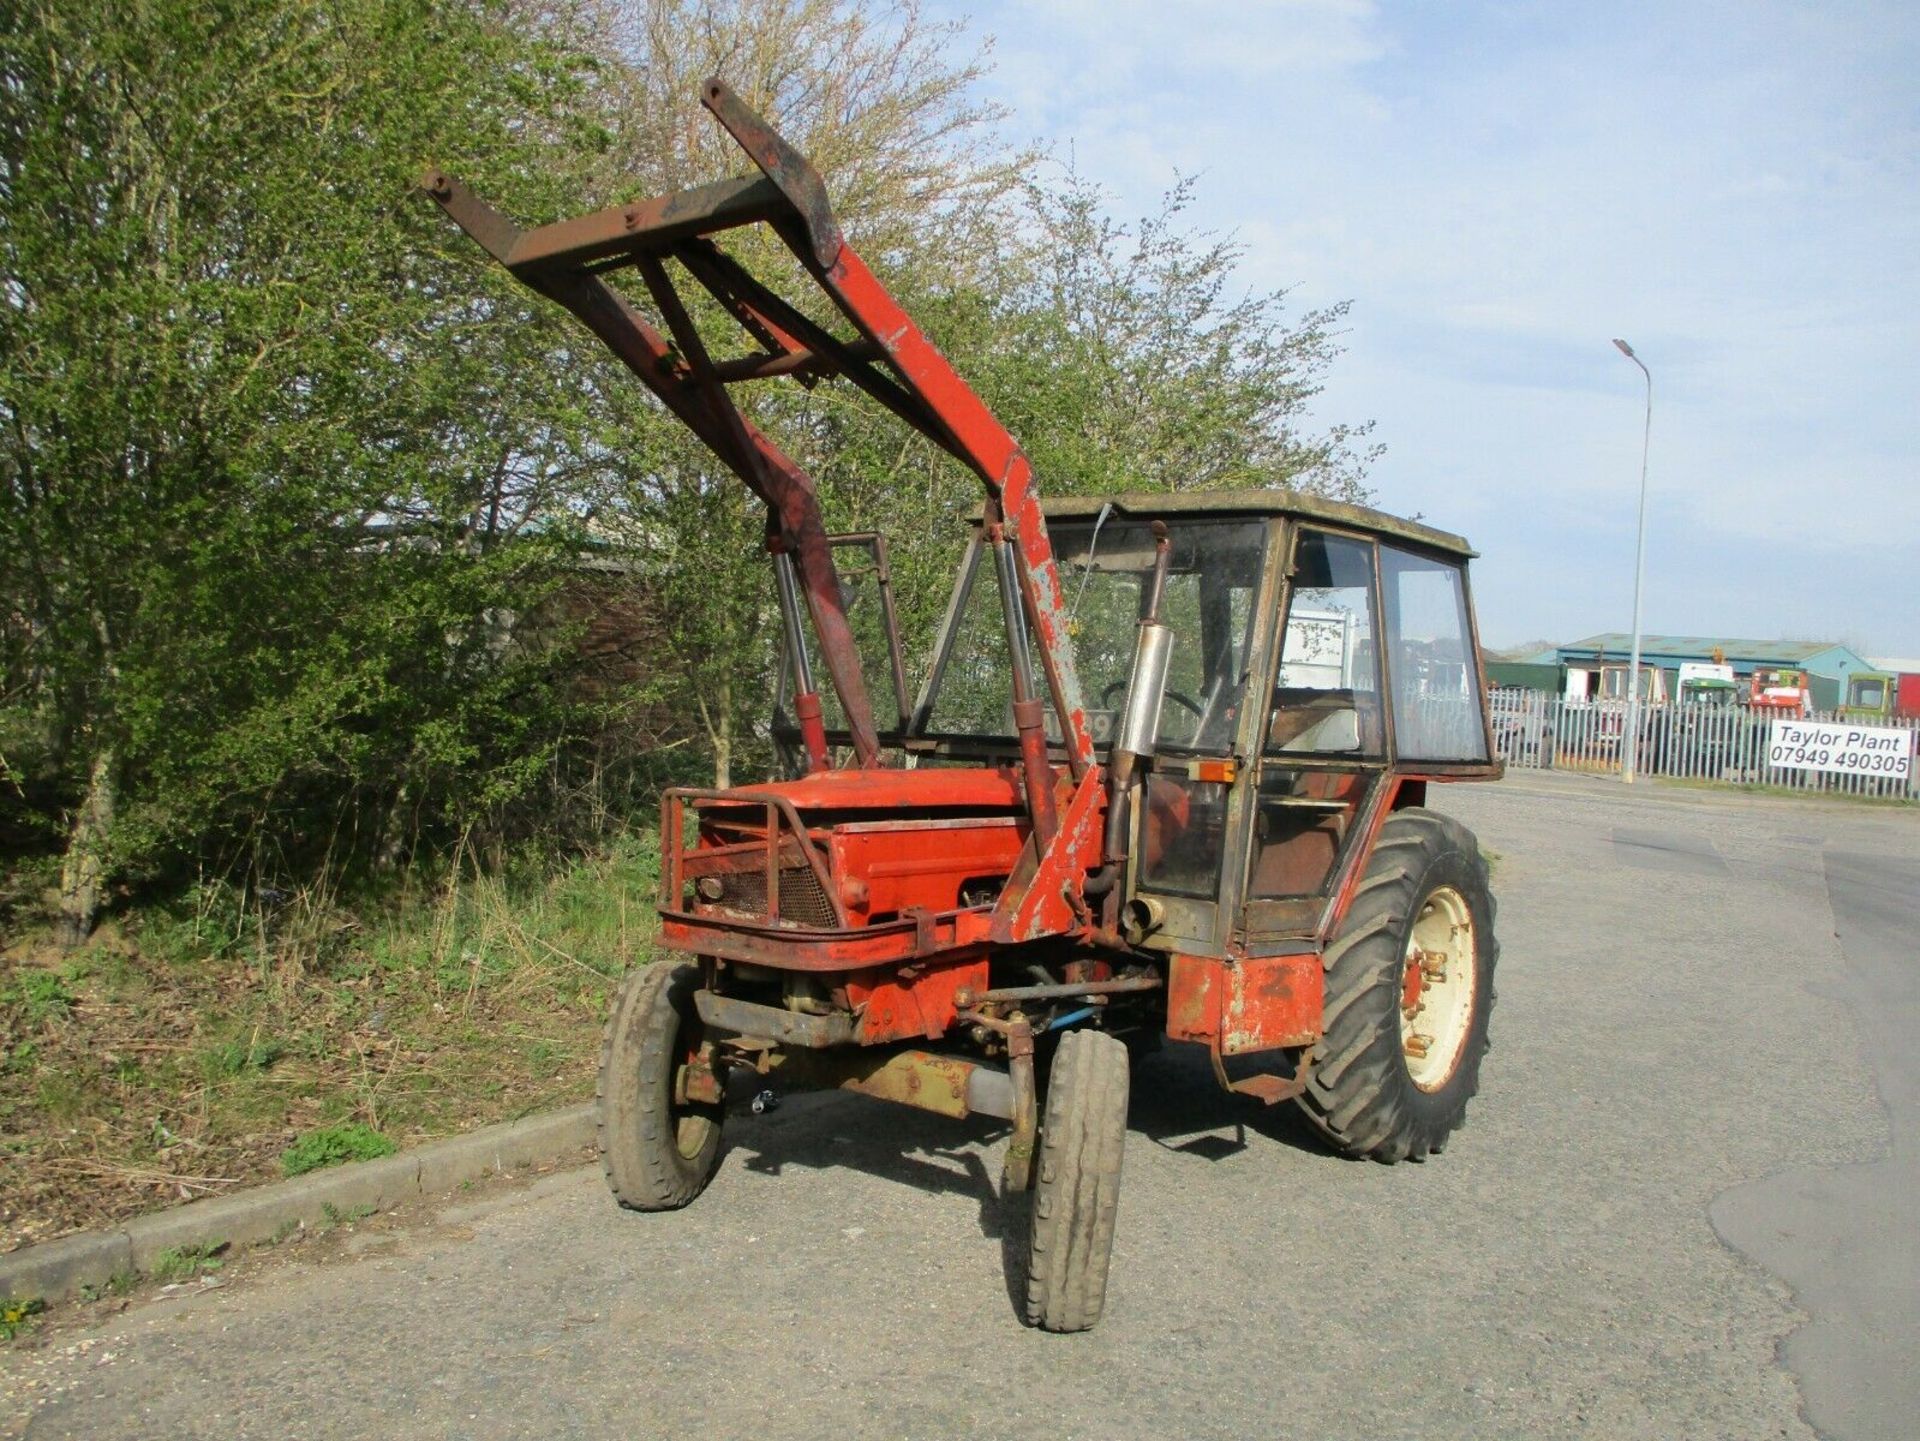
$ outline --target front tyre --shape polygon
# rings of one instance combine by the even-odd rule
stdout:
[[[1098,1321],[1104,1306],[1124,1151],[1129,1091],[1128,1049],[1113,1035],[1078,1029],[1063,1035],[1052,1064],[1039,1140],[1028,1242],[1027,1288],[1024,1315],[1027,1323],[1060,1333],[1088,1330]]]
[[[1484,860],[1472,832],[1448,817],[1419,807],[1396,812],[1385,822],[1352,904],[1325,954],[1324,1032],[1299,1106],[1316,1128],[1347,1155],[1390,1163],[1438,1152],[1463,1120],[1468,1101],[1476,1092],[1494,996],[1493,974],[1498,948],[1493,932],[1495,908]]]
[[[710,1180],[720,1155],[721,1108],[676,1100],[682,1067],[698,1053],[701,1026],[692,999],[701,982],[696,967],[662,962],[627,973],[603,1034],[596,1098],[598,1147],[609,1186],[622,1207],[645,1211],[673,1210],[693,1200]]]

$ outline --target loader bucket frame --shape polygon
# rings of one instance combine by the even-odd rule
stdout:
[[[1057,831],[1054,776],[1047,755],[1042,706],[1025,671],[1029,629],[1062,736],[1069,773],[1084,788],[1093,769],[1093,743],[1074,665],[1058,573],[1028,460],[1010,434],[906,314],[843,236],[820,177],[808,161],[717,77],[704,83],[700,99],[762,172],[529,229],[520,229],[444,172],[429,171],[422,186],[467,233],[523,283],[571,311],[768,506],[769,543],[779,565],[790,557],[861,768],[880,765],[880,744],[814,484],[810,476],[739,410],[727,389],[738,382],[786,375],[807,384],[840,375],[971,469],[985,486],[989,536],[1010,551],[1001,570],[1019,590],[1006,615],[1027,802],[1042,849]],[[717,234],[757,224],[769,226],[854,329],[852,338],[834,333],[762,283],[715,241]],[[692,321],[669,260],[734,318],[758,348],[741,357],[716,359]],[[636,269],[660,321],[657,326],[608,283],[608,275]],[[796,697],[799,711],[819,714],[816,697]],[[824,767],[824,745],[813,744],[813,766]]]

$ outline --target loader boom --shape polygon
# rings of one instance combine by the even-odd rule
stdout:
[[[761,178],[728,180],[531,229],[519,228],[442,171],[429,171],[422,186],[469,235],[526,285],[571,311],[768,506],[769,547],[792,563],[861,768],[880,764],[878,733],[812,478],[737,408],[727,388],[741,381],[787,375],[806,383],[832,375],[844,378],[973,470],[985,488],[989,533],[1017,598],[1006,614],[1028,810],[1043,848],[1056,830],[1054,780],[1047,756],[1043,711],[1026,664],[1030,630],[1073,780],[1083,782],[1093,766],[1093,743],[1069,642],[1061,587],[1030,464],[1012,437],[893,298],[841,233],[819,176],[806,159],[720,80],[708,80],[701,100],[761,170]],[[853,328],[852,338],[823,326],[754,277],[713,238],[754,223],[769,226]],[[758,347],[751,355],[717,360],[693,324],[669,260],[734,318]],[[657,325],[611,285],[609,275],[635,270],[653,306]],[[801,694],[795,708],[808,721],[814,769],[825,766],[816,698]]]

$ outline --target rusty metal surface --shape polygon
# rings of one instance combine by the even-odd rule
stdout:
[[[1217,1047],[1211,1048],[1210,1059],[1216,1082],[1226,1091],[1251,1097],[1271,1106],[1303,1094],[1311,1077],[1311,1052],[1302,1057],[1294,1075],[1288,1076],[1264,1072],[1233,1079],[1228,1076],[1221,1051]]]
[[[825,930],[792,925],[758,924],[730,916],[662,912],[659,948],[752,963],[784,970],[840,972],[933,959],[954,959],[986,954],[991,945],[984,912],[963,912],[933,918],[931,951],[919,949],[918,931],[913,919],[842,930]]]
[[[853,1017],[843,1014],[815,1015],[749,1002],[703,989],[693,993],[696,1009],[705,1024],[742,1036],[755,1037],[808,1048],[821,1048],[849,1044],[854,1038]]]
[[[766,1058],[768,1071],[792,1089],[837,1089],[851,1091],[957,1119],[976,1112],[1002,1117],[1011,1109],[1011,1092],[1002,1073],[965,1058],[944,1056],[917,1049],[885,1051],[852,1047],[839,1049],[778,1052]],[[984,1106],[973,1105],[977,1097]]]
[[[822,179],[812,165],[718,77],[711,77],[702,87],[702,101],[804,219],[814,258],[819,265],[832,266],[844,243]]]
[[[1026,828],[1012,817],[988,816],[946,820],[835,826],[828,843],[831,863],[851,920],[860,924],[921,909],[934,914],[978,903],[964,894],[970,881],[1007,876],[1021,854]]]
[[[785,210],[784,198],[769,180],[757,178],[722,181],[666,196],[637,201],[525,231],[502,260],[515,272],[551,267],[578,266],[615,256],[664,251],[678,240],[768,220]]]
[[[1038,1112],[1034,1057],[1034,1039],[1031,1027],[1023,1020],[1012,1023],[1007,1032],[1013,1128],[1003,1165],[1003,1189],[1011,1195],[1030,1190],[1033,1178],[1033,1161],[1038,1132]]]
[[[1220,1023],[1220,1045],[1223,1053],[1231,1055],[1309,1044],[1319,1038],[1322,1023],[1324,968],[1319,955],[1305,954],[1242,959],[1230,964]]]
[[[969,1079],[975,1067],[970,1061],[938,1056],[922,1051],[895,1052],[874,1064],[870,1056],[861,1058],[868,1067],[863,1074],[853,1074],[841,1082],[841,1088],[957,1118],[969,1114]]]
[[[797,868],[789,862],[796,856],[812,880],[808,898],[816,898],[834,928],[845,928],[849,922],[824,856],[814,841],[790,798],[773,790],[745,788],[727,791],[677,786],[663,793],[663,837],[673,840],[672,850],[663,846],[662,913],[681,913],[686,880],[701,852],[685,851],[685,812],[706,807],[743,810],[760,807],[766,820],[759,836],[754,837],[750,826],[743,826],[749,843],[756,840],[764,855],[766,917],[770,920],[779,920],[783,871]],[[727,869],[745,869],[744,863]],[[809,916],[817,924],[821,916]]]
[[[860,1015],[855,1037],[864,1044],[876,1044],[919,1037],[935,1041],[954,1025],[960,1008],[957,997],[968,989],[985,985],[989,967],[984,955],[927,966],[874,971],[848,978],[846,987],[849,1003]]]
[[[1317,953],[1258,957],[1218,958],[1175,953],[1170,959],[1166,1032],[1171,1039],[1205,1043],[1228,1055],[1312,1044],[1321,1034],[1324,987],[1323,963]]]
[[[1218,1037],[1221,1005],[1218,992],[1224,983],[1224,963],[1211,957],[1175,953],[1170,957],[1165,1028],[1168,1037],[1175,1040],[1209,1043]]]
[[[1164,983],[1157,977],[1141,976],[1106,980],[995,988],[978,992],[965,992],[955,998],[962,1009],[978,1005],[1034,1000],[1067,999],[1087,996],[1142,992],[1160,989]]]
[[[1009,944],[1086,930],[1081,914],[1068,898],[1079,899],[1087,874],[1100,866],[1105,799],[1101,768],[1094,767],[1081,777],[1064,812],[1052,844],[1032,862],[1030,871],[1017,870],[1003,891],[993,914],[993,934],[998,941]]]

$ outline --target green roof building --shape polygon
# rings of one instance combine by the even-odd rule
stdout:
[[[1845,692],[1847,677],[1855,671],[1874,671],[1874,665],[1844,644],[1826,641],[1766,641],[1707,636],[1644,636],[1641,645],[1642,664],[1668,672],[1668,690],[1671,695],[1680,665],[1685,662],[1710,663],[1717,660],[1732,667],[1737,677],[1746,677],[1758,669],[1787,669],[1807,671],[1815,710],[1836,708]],[[1631,658],[1631,635],[1609,631],[1559,646],[1553,654],[1561,666],[1597,671],[1602,664],[1624,664]]]

